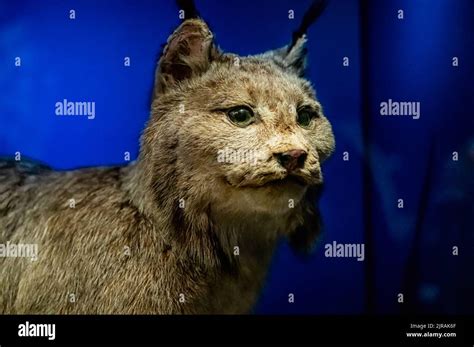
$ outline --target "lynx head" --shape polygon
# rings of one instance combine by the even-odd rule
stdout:
[[[257,222],[259,217],[276,220],[285,230],[297,248],[307,248],[318,232],[319,218],[314,199],[323,178],[320,165],[334,150],[334,137],[329,123],[310,83],[303,78],[305,57],[305,36],[301,37],[290,46],[255,56],[241,57],[234,54],[221,52],[214,42],[213,36],[205,22],[199,19],[188,19],[183,22],[168,39],[156,71],[151,118],[142,138],[141,158],[148,162],[147,177],[157,199],[162,205],[177,204],[180,198],[185,206],[181,218],[204,227],[217,222],[212,218],[238,223],[245,219]],[[164,201],[164,196],[172,196],[171,200]]]

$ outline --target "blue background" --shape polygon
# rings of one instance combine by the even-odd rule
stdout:
[[[267,285],[256,308],[257,313],[353,314],[366,312],[387,313],[407,312],[473,313],[474,217],[474,0],[414,0],[376,1],[332,0],[320,20],[309,29],[309,67],[307,77],[312,81],[335,132],[337,150],[325,166],[326,187],[321,203],[325,224],[325,232],[313,256],[305,260],[295,257],[285,242],[281,245],[272,265]],[[10,156],[19,151],[22,155],[42,161],[59,170],[90,166],[124,164],[124,152],[131,152],[132,160],[137,157],[139,136],[148,117],[155,65],[162,45],[179,22],[178,9],[173,1],[91,1],[0,1],[0,155]],[[288,44],[310,1],[207,1],[196,1],[198,10],[210,25],[222,49],[243,55],[259,53]],[[389,100],[421,102],[421,117],[417,121],[407,117],[382,117],[379,112],[380,102]],[[325,258],[323,245],[331,242],[366,243],[366,259],[361,263],[352,258]],[[96,118],[55,116],[55,102],[64,100],[96,102]],[[397,303],[397,293],[404,293],[404,304]],[[76,20],[69,19],[69,9],[76,10]],[[452,256],[452,246],[459,246],[459,256]],[[290,8],[296,13],[294,21],[287,18]],[[131,57],[131,67],[124,66],[124,57]],[[288,293],[295,294],[295,303],[288,303]],[[459,67],[452,66],[453,56],[459,57]],[[404,209],[397,208],[398,198],[404,199]],[[452,161],[453,151],[459,152],[459,161]],[[15,67],[15,57],[21,57],[21,67]],[[397,18],[399,8],[404,10],[404,19]],[[349,57],[349,66],[343,66],[343,57]],[[350,160],[342,160],[347,150]]]

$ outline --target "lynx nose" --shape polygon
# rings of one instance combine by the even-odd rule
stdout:
[[[295,170],[295,169],[303,167],[304,163],[306,159],[307,155],[306,151],[299,149],[295,149],[282,153],[276,153],[275,155],[279,163],[290,172]]]

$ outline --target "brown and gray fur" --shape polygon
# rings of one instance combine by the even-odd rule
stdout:
[[[21,162],[3,162],[0,166],[0,243],[37,243],[39,252],[37,261],[23,258],[0,258],[0,313],[7,314],[109,314],[250,313],[264,280],[277,240],[285,236],[297,250],[309,249],[319,230],[319,216],[315,202],[322,181],[321,164],[334,150],[333,133],[309,82],[302,78],[305,37],[301,37],[291,49],[286,48],[256,56],[244,57],[221,52],[214,43],[212,33],[201,19],[190,19],[183,22],[170,37],[158,64],[150,119],[142,135],[139,159],[125,167],[92,168],[59,172]],[[275,154],[295,149],[303,149],[308,153],[304,166],[294,173],[304,185],[288,179],[288,173],[275,158]],[[224,148],[256,150],[261,154],[257,162],[222,163],[216,160],[218,151]],[[257,118],[256,122],[243,129],[229,122],[225,110],[238,105],[246,105],[252,108]],[[320,113],[308,130],[297,126],[295,110],[302,104],[311,106]],[[76,200],[72,208],[69,199]]]

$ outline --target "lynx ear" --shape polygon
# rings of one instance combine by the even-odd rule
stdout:
[[[306,33],[308,29],[321,15],[325,9],[328,3],[328,0],[315,0],[305,13],[299,27],[293,34],[292,40],[291,44],[275,50],[269,51],[261,55],[264,58],[271,59],[282,68],[296,74],[301,77],[303,76],[305,72],[307,48],[306,47]]]
[[[306,35],[302,35],[304,36],[299,37],[296,42],[292,45],[285,46],[275,50],[268,51],[261,55],[262,58],[271,60],[283,69],[291,72],[296,74],[301,77],[303,77],[305,72],[307,51],[306,44],[307,40]]]
[[[208,69],[211,61],[218,56],[219,52],[213,42],[213,35],[204,21],[200,19],[187,19],[179,26],[169,38],[158,64],[155,75],[154,97],[165,92],[182,81],[201,74]]]
[[[312,250],[314,244],[321,232],[322,224],[321,216],[317,205],[322,188],[320,185],[316,187],[311,187],[306,194],[303,203],[303,219],[302,223],[289,237],[289,244],[295,252],[305,255],[308,255]]]

